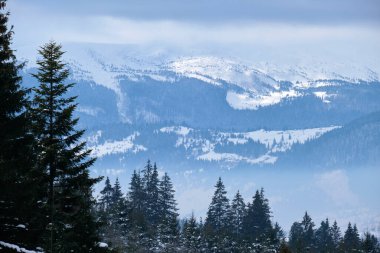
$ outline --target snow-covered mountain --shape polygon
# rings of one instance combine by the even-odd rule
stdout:
[[[72,92],[80,97],[77,111],[83,126],[89,129],[87,138],[94,155],[102,159],[113,156],[120,164],[123,156],[137,156],[143,152],[146,156],[152,156],[152,152],[168,155],[174,152],[173,161],[183,159],[196,162],[217,163],[226,163],[227,167],[241,163],[252,165],[276,164],[280,153],[290,153],[294,144],[301,145],[343,125],[358,117],[380,109],[380,103],[378,99],[380,92],[378,73],[370,69],[335,63],[331,66],[323,62],[310,66],[283,66],[273,63],[249,63],[221,57],[207,56],[178,57],[169,54],[144,52],[124,46],[84,45],[68,45],[66,59],[72,73],[71,78],[78,84]],[[33,59],[29,59],[29,68],[34,68]],[[27,77],[26,83],[32,84],[33,80]]]
[[[163,83],[174,83],[183,78],[189,78],[198,80],[204,83],[222,87],[229,85],[226,96],[226,101],[232,108],[242,110],[256,110],[260,107],[273,105],[290,98],[298,97],[308,94],[307,89],[339,85],[343,82],[353,83],[374,82],[379,82],[379,73],[374,70],[364,66],[357,66],[353,63],[339,62],[328,63],[320,60],[308,65],[308,61],[301,65],[289,65],[272,62],[245,62],[234,59],[229,59],[221,57],[205,56],[179,57],[162,53],[142,53],[138,50],[124,46],[84,45],[68,45],[66,59],[72,69],[73,79],[79,81],[90,81],[111,90],[117,95],[120,114],[124,117],[126,122],[130,121],[123,110],[126,98],[122,91],[121,82],[125,80],[138,83],[149,79]],[[316,91],[315,96],[328,103],[328,97],[332,97],[336,94],[330,94],[325,91]],[[29,66],[33,67],[34,58],[30,55]]]
[[[142,169],[147,159],[158,162],[160,173],[169,172],[173,180],[182,217],[195,211],[197,215],[204,215],[213,191],[210,186],[214,184],[217,177],[222,176],[230,194],[239,189],[246,199],[251,198],[255,189],[262,186],[266,189],[276,219],[285,224],[296,219],[277,215],[285,213],[302,217],[297,203],[303,203],[302,208],[315,211],[318,220],[340,218],[344,221],[363,222],[363,206],[369,210],[379,210],[371,198],[364,206],[361,201],[354,206],[356,196],[352,190],[364,200],[374,184],[380,163],[380,118],[378,114],[380,110],[380,92],[379,71],[345,62],[341,63],[315,60],[313,65],[306,61],[302,64],[281,64],[277,62],[248,62],[237,59],[208,55],[180,56],[162,52],[151,52],[126,46],[82,45],[63,46],[67,53],[65,58],[71,70],[71,81],[77,83],[69,94],[78,95],[78,106],[76,112],[80,119],[80,128],[86,129],[86,142],[97,160],[92,169],[93,175],[118,177],[126,189],[133,169]],[[20,54],[29,60],[24,76],[24,84],[30,86],[36,85],[36,81],[29,74],[35,66],[35,57],[20,50]],[[379,212],[365,210],[366,215],[365,222],[371,221],[369,227],[378,223]],[[352,213],[341,213],[341,202],[335,203],[337,197]],[[330,210],[335,210],[333,215],[327,215]],[[352,186],[349,179],[356,183]],[[197,204],[194,211],[194,200]]]

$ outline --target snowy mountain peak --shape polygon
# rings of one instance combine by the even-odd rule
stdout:
[[[210,56],[205,56],[201,57],[186,57],[173,61],[168,64],[168,68],[174,72],[189,77],[198,78],[217,85],[221,85],[220,81],[224,81],[228,83],[237,85],[244,89],[259,93],[264,91],[265,92],[271,90],[277,90],[280,88],[278,84],[274,79],[258,70],[228,59]]]

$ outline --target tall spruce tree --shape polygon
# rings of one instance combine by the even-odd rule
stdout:
[[[231,221],[232,229],[232,233],[234,237],[236,240],[240,240],[243,234],[243,225],[244,219],[246,215],[246,209],[245,205],[244,200],[239,191],[238,191],[232,201],[231,206],[231,215],[232,219]]]
[[[361,247],[360,242],[360,238],[356,225],[355,225],[352,227],[351,223],[349,223],[346,231],[345,232],[343,240],[343,246],[344,252],[350,253],[353,252],[359,252]]]
[[[8,27],[9,12],[5,10],[6,4],[6,0],[0,0],[0,241],[11,243],[29,249],[35,249],[38,244],[40,235],[42,228],[36,220],[41,214],[39,207],[38,197],[40,188],[39,180],[40,176],[38,171],[33,170],[32,163],[33,165],[35,156],[32,149],[33,139],[30,133],[29,125],[30,125],[26,109],[28,105],[28,91],[21,86],[22,79],[18,72],[23,68],[23,64],[19,64],[11,48],[13,33],[12,27]]]
[[[112,206],[112,196],[113,190],[112,186],[108,177],[107,177],[105,181],[105,185],[104,187],[100,192],[100,197],[97,204],[97,212],[98,218],[101,224],[99,231],[100,236],[103,242],[106,242],[107,244],[112,246],[111,236],[112,236],[110,231],[111,231],[110,215],[110,211]]]
[[[122,192],[120,183],[117,177],[116,178],[111,197],[111,204],[110,209],[108,215],[108,219],[110,231],[110,237],[113,248],[121,252],[125,251],[127,247],[126,240],[127,242],[128,223],[127,225],[128,219],[127,204]]]
[[[220,177],[219,178],[215,186],[215,191],[212,200],[208,209],[205,225],[206,227],[210,227],[215,232],[219,233],[229,228],[230,222],[230,211],[229,213],[230,206],[229,201],[226,195],[227,193],[224,185]]]
[[[37,139],[36,149],[39,154],[37,162],[37,168],[45,173],[46,177],[47,207],[46,205],[48,219],[46,224],[48,231],[45,235],[45,252],[92,252],[96,250],[98,241],[97,226],[93,216],[92,207],[94,202],[92,198],[92,187],[100,178],[90,179],[88,168],[94,163],[94,159],[89,158],[90,150],[86,150],[86,143],[79,141],[85,130],[75,130],[78,119],[72,117],[76,106],[75,101],[76,97],[67,97],[67,92],[74,84],[65,84],[70,72],[62,60],[63,52],[60,45],[52,41],[40,47],[39,53],[41,57],[37,62],[39,70],[33,76],[38,80],[39,85],[35,90],[32,113],[34,134]]]
[[[256,192],[253,198],[252,204],[250,204],[248,208],[247,213],[244,224],[244,229],[245,235],[249,241],[256,242],[264,242],[272,230],[272,227],[270,217],[270,210],[268,202],[264,195],[264,191],[262,188],[261,191],[256,191]]]
[[[229,200],[226,195],[227,193],[224,185],[220,177],[219,178],[215,186],[215,191],[208,209],[206,220],[204,226],[204,230],[206,238],[208,242],[209,249],[219,252],[223,249],[226,251],[228,250],[228,245],[225,245],[229,242],[228,237],[230,233],[231,223],[231,216]]]
[[[132,175],[127,198],[128,214],[128,221],[127,242],[127,246],[128,252],[137,252],[147,250],[146,248],[148,243],[146,238],[147,238],[148,223],[145,216],[146,196],[144,188],[145,183],[141,175],[140,171],[134,171]],[[151,170],[151,166],[147,168]],[[147,164],[150,165],[150,162]]]
[[[160,192],[159,185],[160,184],[159,180],[158,171],[156,163],[154,163],[153,168],[149,182],[146,186],[147,204],[147,217],[149,221],[153,226],[157,226],[160,220],[160,215],[159,196]]]
[[[379,240],[373,235],[368,232],[366,232],[362,241],[362,251],[366,253],[379,253],[380,251],[380,247]]]
[[[291,227],[289,234],[289,248],[290,248],[292,252],[299,253],[300,253],[304,252],[305,248],[306,248],[305,243],[303,240],[303,229],[300,223],[298,222],[294,222]]]
[[[301,223],[297,222],[293,223],[293,224],[290,231],[289,240],[289,245],[293,253],[294,252],[301,252],[299,253],[310,251],[308,252],[312,252],[315,248],[315,238],[314,223],[311,218],[306,211],[302,221]]]
[[[129,208],[131,211],[143,213],[144,203],[144,188],[140,173],[141,172],[136,172],[136,170],[134,170],[131,180],[129,189],[128,198],[128,204]]]
[[[332,234],[332,230],[329,224],[329,220],[327,219],[324,221],[322,221],[320,226],[315,232],[315,241],[318,252],[323,253],[335,252],[333,251],[335,250],[334,243],[334,239]]]
[[[120,183],[118,178],[116,178],[113,188],[112,195],[111,194],[112,203],[114,203],[114,204],[122,201],[123,199],[123,194],[122,192]]]
[[[165,249],[169,248],[173,249],[178,243],[179,236],[178,213],[177,204],[174,197],[174,192],[173,185],[170,178],[166,172],[160,181],[159,188],[159,220],[158,225],[160,241],[164,246]]]
[[[104,188],[100,191],[100,198],[98,204],[100,211],[104,212],[108,212],[112,204],[112,200],[113,190],[112,186],[110,182],[110,181],[108,176],[106,179]]]
[[[192,253],[201,252],[201,232],[193,213],[192,214],[190,218],[190,219],[185,220],[184,225],[183,223],[182,242],[184,248],[183,251],[186,252]]]
[[[146,165],[142,171],[142,178],[141,176],[143,195],[144,195],[142,199],[143,201],[143,205],[142,209],[144,212],[144,216],[150,223],[151,215],[151,205],[150,201],[151,197],[152,194],[149,192],[148,188],[152,188],[152,184],[151,182],[153,171],[153,167],[150,161],[151,160],[148,160]]]
[[[109,178],[107,176],[104,189],[100,192],[101,196],[98,203],[98,215],[101,222],[100,233],[102,241],[107,243],[112,249],[118,252],[122,252],[126,250],[127,220],[127,215],[126,202],[124,198],[122,193],[120,184],[117,177],[113,188],[111,185]]]
[[[340,249],[342,238],[340,229],[336,221],[335,220],[331,228],[331,234],[333,243],[334,251],[336,252]]]
[[[147,242],[147,249],[153,251],[158,250],[158,246],[159,242],[157,240],[157,229],[159,218],[159,207],[158,203],[159,189],[159,184],[158,173],[156,164],[152,165],[149,159],[143,171],[143,177],[142,177],[144,197],[143,196],[144,205],[143,203],[144,218],[146,221],[147,228],[146,231],[148,241]]]

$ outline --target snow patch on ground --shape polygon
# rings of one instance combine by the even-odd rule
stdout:
[[[175,144],[175,147],[182,147],[189,152],[189,156],[195,157],[196,160],[211,161],[224,161],[234,163],[241,161],[252,164],[273,164],[277,161],[277,157],[274,154],[278,152],[284,152],[291,149],[295,143],[303,144],[307,141],[318,138],[324,134],[337,128],[340,126],[294,130],[274,131],[269,131],[261,129],[256,131],[236,133],[218,132],[213,132],[209,131],[208,137],[203,137],[196,130],[181,126],[172,126],[170,127],[164,127],[160,129],[160,132],[165,133],[175,133],[178,137]],[[234,153],[215,152],[216,145],[224,145],[230,143],[237,145],[243,145],[249,142],[251,140],[263,144],[266,148],[266,153],[255,157],[244,156]]]
[[[327,127],[306,129],[295,130],[273,131],[267,131],[262,129],[256,131],[241,133],[221,133],[221,137],[229,142],[236,144],[243,144],[247,143],[249,139],[260,143],[265,145],[271,153],[282,152],[290,150],[292,146],[296,143],[303,144],[307,141],[318,138],[324,134],[337,128],[341,128],[338,126]]]
[[[271,156],[267,154],[266,154],[254,159],[242,156],[232,153],[218,153],[213,150],[210,150],[210,151],[204,154],[199,156],[196,158],[197,160],[212,161],[222,161],[234,163],[237,162],[242,162],[240,161],[246,162],[250,164],[273,164],[277,161],[277,157]]]
[[[83,106],[78,106],[76,109],[77,112],[83,113],[88,115],[91,116],[95,117],[98,116],[99,113],[104,113],[104,110],[101,108],[97,107],[93,108],[95,107]]]
[[[108,244],[103,242],[99,242],[98,245],[98,247],[103,248],[108,248]]]
[[[276,104],[281,102],[282,99],[290,98],[295,97],[301,96],[301,93],[294,90],[287,91],[279,91],[271,92],[266,95],[257,95],[251,94],[247,92],[243,93],[237,93],[233,91],[228,91],[227,93],[226,100],[231,107],[235,109],[242,110],[248,109],[251,110],[256,110],[262,107]]]
[[[326,94],[328,93],[323,91],[319,91],[317,92],[313,92],[314,95],[322,100],[323,103],[331,103],[331,101],[327,99],[332,98],[336,96],[336,94]]]
[[[231,60],[217,57],[205,56],[200,56],[198,57],[184,57],[170,63],[169,64],[168,68],[175,72],[188,77],[196,78],[215,85],[220,85],[220,80],[233,84],[235,84],[245,89],[253,91],[259,91],[277,89],[279,88],[278,83],[273,79],[267,75],[257,70]]]
[[[277,80],[285,81],[289,81],[301,87],[318,87],[331,85],[331,82],[323,82],[323,80],[341,80],[351,82],[359,82],[360,80],[367,81],[374,81],[379,80],[379,74],[373,69],[363,66],[359,66],[348,61],[326,61],[322,59],[313,58],[308,60],[305,59],[311,57],[300,57],[300,62],[296,63],[281,63],[267,62],[255,63],[253,67],[258,69]]]
[[[0,242],[0,250],[2,246],[6,248],[15,250],[16,252],[29,253],[43,253],[42,251],[38,251],[28,250],[19,246],[18,246],[14,244],[8,243],[1,241]]]
[[[136,132],[131,135],[127,137],[120,141],[106,141],[105,143],[91,147],[88,148],[92,149],[92,151],[91,155],[99,158],[108,155],[116,154],[121,153],[125,153],[129,152],[136,153],[147,150],[147,148],[141,145],[135,144],[133,143],[135,140],[140,134],[139,132]]]
[[[186,127],[182,126],[172,126],[170,127],[164,127],[160,129],[160,132],[165,133],[174,133],[178,135],[185,136],[189,134],[193,129],[191,128]]]

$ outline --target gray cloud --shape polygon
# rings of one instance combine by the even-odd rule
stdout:
[[[380,1],[376,0],[293,0],[286,1],[280,0],[160,0],[114,0],[110,1],[90,0],[85,1],[67,0],[63,1],[55,0],[36,0],[32,1],[22,0],[14,0],[13,5],[22,5],[41,10],[69,15],[98,15],[117,16],[130,19],[145,20],[166,20],[200,22],[223,22],[240,21],[277,22],[319,24],[334,23],[332,24],[363,23],[380,23]]]

